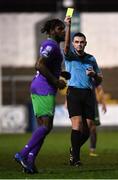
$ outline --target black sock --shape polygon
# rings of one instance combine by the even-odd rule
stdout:
[[[88,126],[86,118],[83,116],[82,119],[83,125],[82,130],[81,134],[82,132],[81,146],[87,141],[90,135],[90,131]]]
[[[81,143],[81,147],[88,139],[90,134],[89,129],[90,128],[84,128],[84,130],[82,132]]]
[[[72,151],[73,159],[75,162],[80,160],[80,154],[81,140],[81,132],[77,130],[72,129],[71,135],[71,139]]]

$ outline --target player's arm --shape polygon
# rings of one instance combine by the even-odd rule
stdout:
[[[102,105],[102,109],[105,114],[107,110],[106,105],[105,99],[105,95],[102,85],[100,85],[96,87],[96,95],[98,96],[98,100],[101,105]]]
[[[99,83],[100,85],[103,79],[103,77],[101,73],[98,73],[96,72],[92,69],[87,69],[86,72],[87,75],[93,78],[94,78],[96,86],[97,85],[98,87]]]
[[[37,61],[35,65],[35,69],[39,71],[43,76],[45,76],[47,80],[57,88],[62,89],[65,87],[66,87],[66,83],[62,80],[57,79],[50,71],[46,66],[46,63],[47,59],[43,57],[40,57]]]
[[[99,68],[97,63],[94,57],[92,57],[94,61],[92,61],[93,63],[93,68],[87,69],[86,71],[87,75],[93,78],[95,82],[96,87],[97,86],[100,85],[103,79],[103,76],[100,69]]]
[[[94,75],[94,79],[97,87],[98,86],[99,86],[103,80],[103,76],[101,71],[99,67],[98,66],[97,61],[95,59],[94,66],[95,74]]]
[[[96,73],[96,71],[93,77],[95,81],[96,85],[100,85],[103,79],[103,77],[101,73]]]
[[[70,40],[71,36],[70,38],[71,34],[70,36],[71,32],[71,17],[67,17],[69,16],[65,17],[64,21],[66,25],[66,30],[65,37],[64,50],[64,54],[67,54],[70,48]]]

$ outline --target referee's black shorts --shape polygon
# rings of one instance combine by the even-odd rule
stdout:
[[[95,96],[94,91],[90,89],[86,89],[76,88],[75,87],[69,86],[67,92],[67,106],[69,114],[69,116],[70,118],[76,116],[82,116],[82,118],[84,118],[94,120],[95,114]]]

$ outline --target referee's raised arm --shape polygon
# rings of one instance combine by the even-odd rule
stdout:
[[[67,54],[70,48],[70,45],[71,41],[70,43],[71,36],[70,38],[71,34],[71,17],[67,16],[66,16],[64,20],[64,21],[66,25],[66,30],[65,37],[64,50],[64,54]]]

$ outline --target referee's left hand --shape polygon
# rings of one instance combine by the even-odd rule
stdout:
[[[92,69],[87,69],[86,72],[87,75],[91,77],[94,77],[95,75],[95,71]]]

